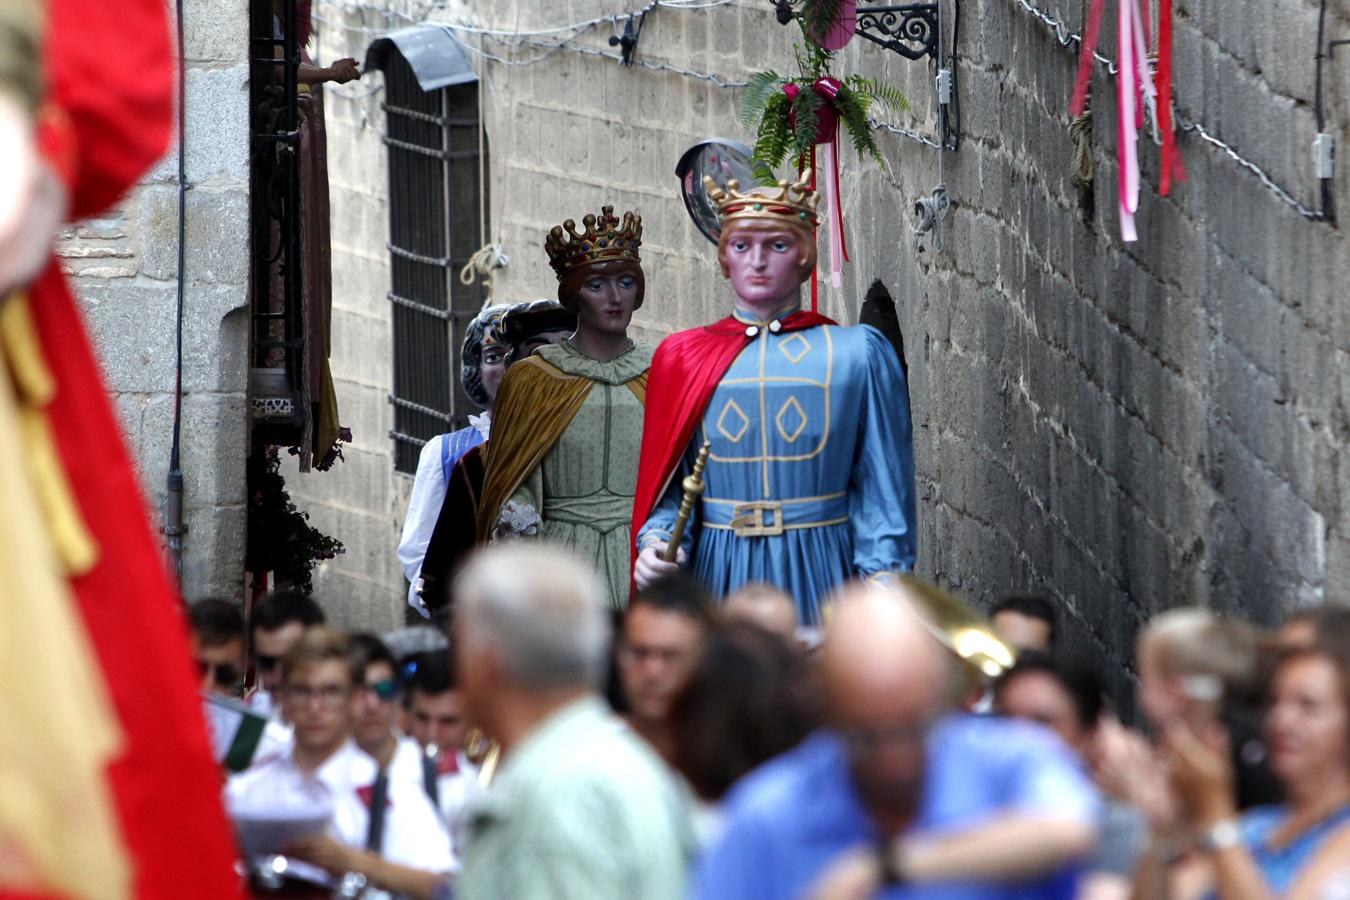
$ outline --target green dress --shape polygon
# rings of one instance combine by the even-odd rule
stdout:
[[[567,547],[594,566],[607,583],[611,605],[616,609],[626,608],[630,582],[631,521],[645,408],[629,383],[649,369],[653,351],[644,345],[633,345],[618,357],[604,362],[591,359],[566,341],[541,348],[535,354],[561,371],[594,382],[583,403],[552,449],[501,508],[498,534],[504,525],[517,534],[538,534],[542,539]]]

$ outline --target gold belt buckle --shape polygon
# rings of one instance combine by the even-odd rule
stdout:
[[[782,503],[774,501],[756,501],[734,505],[733,516],[730,524],[733,531],[738,537],[778,536],[784,533]],[[766,525],[763,517],[766,511],[773,513],[773,522]]]

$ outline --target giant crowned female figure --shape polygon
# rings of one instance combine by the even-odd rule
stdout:
[[[841,327],[822,316],[800,310],[800,288],[815,266],[816,192],[809,188],[809,173],[795,184],[741,193],[734,179],[723,192],[708,178],[704,184],[718,208],[721,227],[717,258],[736,295],[732,315],[711,325],[672,335],[659,346],[652,367],[633,529],[637,536],[634,576],[639,588],[684,563],[718,596],[755,580],[777,585],[796,599],[801,623],[818,624],[824,597],[845,580],[910,570],[915,558],[915,497],[911,425],[903,374],[892,346],[871,326]],[[702,494],[674,563],[663,561],[681,500],[681,483],[705,441],[710,447]]]
[[[570,547],[607,578],[612,606],[625,608],[629,586],[631,534],[630,525],[651,350],[630,341],[626,333],[634,311],[643,303],[645,282],[638,252],[642,230],[640,217],[628,211],[620,221],[606,205],[599,216],[586,215],[580,232],[572,219],[549,233],[545,246],[559,282],[558,300],[578,317],[576,332],[560,344],[545,346],[509,368],[497,398],[478,521],[479,540],[531,535]]]

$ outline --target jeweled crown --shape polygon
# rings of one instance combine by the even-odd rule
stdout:
[[[703,183],[708,195],[717,207],[720,222],[725,226],[729,221],[743,219],[762,219],[776,221],[802,229],[814,229],[818,224],[817,211],[819,194],[810,187],[812,172],[808,167],[795,183],[779,180],[776,188],[753,188],[747,192],[740,192],[738,179],[729,179],[724,190],[709,176],[704,176]]]
[[[545,247],[552,267],[560,281],[569,270],[584,265],[611,260],[628,260],[640,262],[639,251],[642,233],[641,216],[633,212],[625,212],[621,220],[613,214],[613,206],[603,206],[599,217],[589,213],[582,219],[584,231],[577,232],[575,220],[569,219],[560,226],[553,227],[546,238]]]

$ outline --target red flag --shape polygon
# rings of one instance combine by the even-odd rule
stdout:
[[[73,297],[54,263],[28,290],[38,347],[56,388],[45,412],[62,472],[99,554],[93,568],[69,581],[77,608],[122,733],[122,750],[107,772],[121,834],[134,873],[132,891],[137,898],[234,898],[240,896],[233,843],[221,801],[219,772],[211,753],[178,597],[168,581],[165,563]],[[41,134],[44,154],[68,183],[72,219],[92,215],[115,201],[165,151],[172,127],[174,69],[163,0],[47,0],[44,60],[47,95]]]

